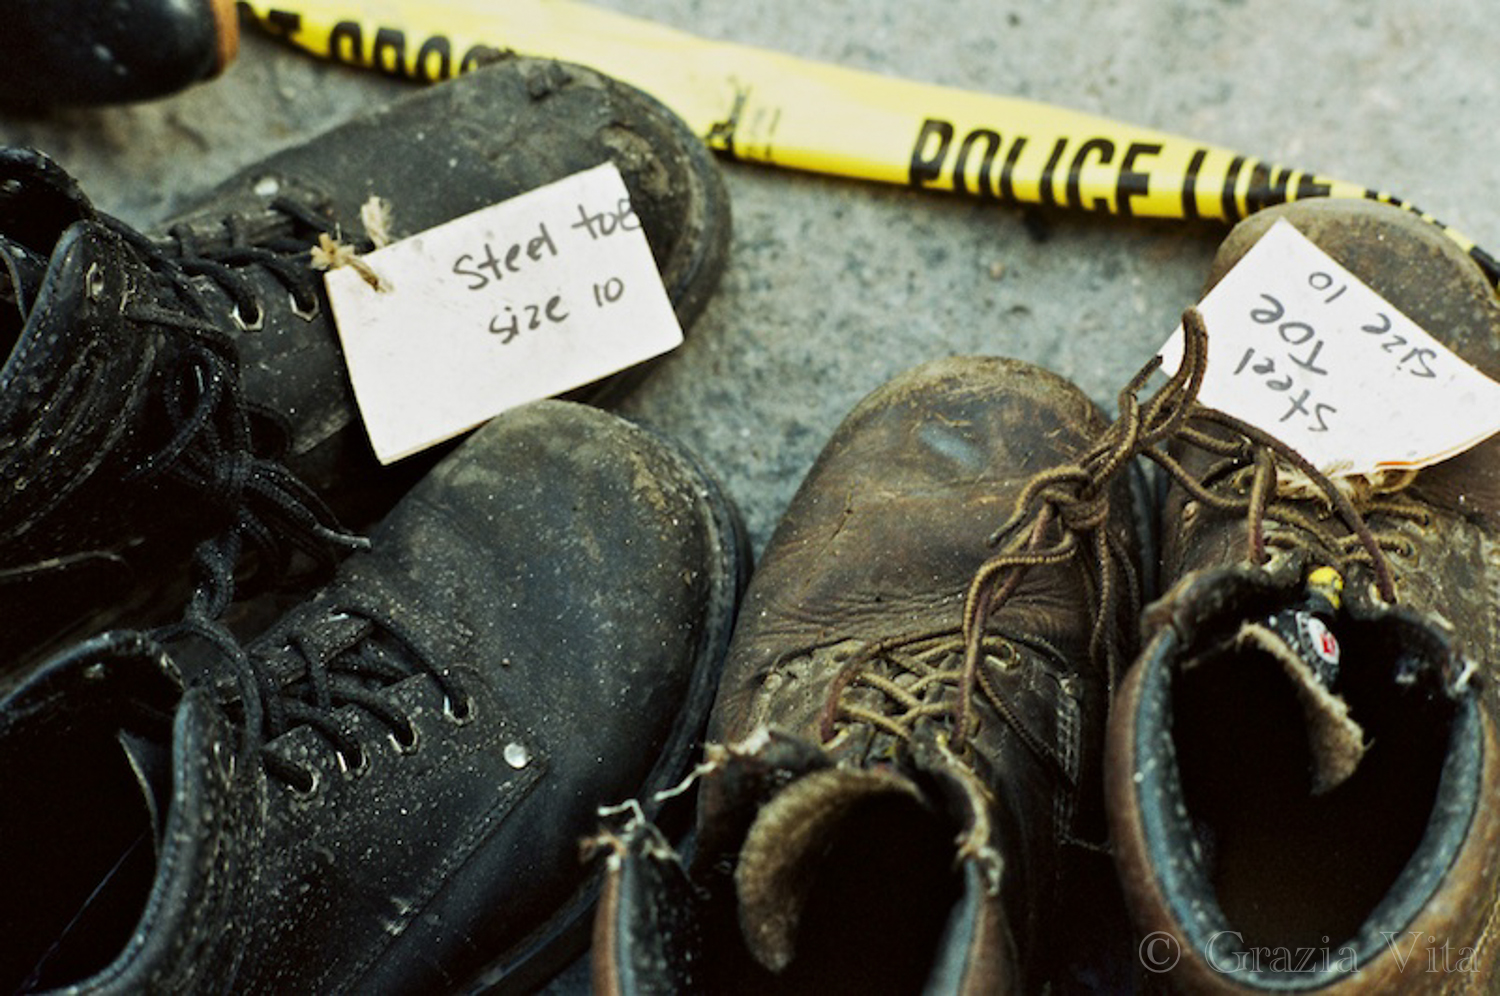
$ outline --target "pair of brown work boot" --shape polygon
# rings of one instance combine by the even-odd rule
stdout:
[[[1206,335],[1193,320],[1181,369],[1144,402],[1145,376],[1127,386],[1113,424],[1071,383],[1016,361],[954,357],[907,373],[866,398],[832,437],[769,544],[742,609],[698,773],[696,831],[680,852],[628,805],[600,840],[610,873],[596,923],[593,975],[598,992],[1118,992],[1166,986],[1192,992],[1482,990],[1496,960],[1488,935],[1497,911],[1496,599],[1500,599],[1500,443],[1492,441],[1380,493],[1343,494],[1318,475],[1291,489],[1283,446],[1196,403]],[[1500,307],[1480,272],[1432,226],[1400,210],[1370,203],[1310,202],[1264,212],[1234,230],[1214,264],[1216,281],[1277,217],[1285,217],[1408,316],[1485,374],[1500,377]],[[1151,489],[1136,457],[1148,457],[1165,488]]]

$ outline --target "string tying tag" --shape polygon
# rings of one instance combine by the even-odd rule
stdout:
[[[322,233],[319,237],[318,244],[310,249],[311,267],[321,271],[328,271],[343,267],[351,267],[373,289],[379,292],[388,292],[394,289],[390,281],[374,270],[354,248],[333,235]],[[375,249],[383,248],[393,241],[390,235],[390,203],[373,194],[361,207],[361,222]]]

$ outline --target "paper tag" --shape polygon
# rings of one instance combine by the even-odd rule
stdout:
[[[1470,448],[1500,430],[1500,385],[1466,363],[1355,277],[1284,220],[1277,221],[1198,305],[1208,333],[1208,362],[1198,402],[1244,420],[1283,441],[1326,474],[1343,476],[1428,466]],[[1179,326],[1162,350],[1164,370],[1175,371],[1182,357],[1183,329]]]
[[[458,434],[515,405],[562,393],[675,348],[684,338],[617,166],[609,162],[396,242],[360,258],[389,289],[378,290],[350,266],[328,271],[326,285],[355,394],[374,452],[386,464]]]

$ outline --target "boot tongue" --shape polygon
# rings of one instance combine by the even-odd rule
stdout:
[[[172,789],[172,754],[169,746],[159,741],[122,729],[116,736],[142,795],[142,800],[149,819],[152,841],[159,855]]]
[[[1367,750],[1362,727],[1350,716],[1349,704],[1332,690],[1339,675],[1340,646],[1323,613],[1312,605],[1282,610],[1265,619],[1243,623],[1235,640],[1242,650],[1257,650],[1273,658],[1293,684],[1305,723],[1312,764],[1312,793],[1317,796],[1336,788],[1353,774]]]
[[[857,804],[879,796],[907,796],[920,801],[920,791],[905,777],[880,769],[829,768],[810,773],[788,785],[760,809],[746,837],[735,871],[741,926],[747,946],[757,960],[772,971],[783,971],[793,959],[798,925],[816,876],[815,871],[836,831]]]

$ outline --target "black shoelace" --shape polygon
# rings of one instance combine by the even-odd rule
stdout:
[[[444,697],[444,715],[459,725],[474,718],[475,705],[460,680],[434,666],[408,631],[394,618],[366,607],[334,603],[320,608],[304,629],[358,621],[359,632],[340,642],[339,649],[325,654],[313,649],[306,632],[291,634],[280,653],[250,652],[221,624],[212,620],[191,620],[184,627],[209,642],[234,679],[237,696],[230,704],[244,733],[239,756],[258,759],[270,776],[305,794],[317,788],[317,772],[288,760],[266,746],[278,737],[298,727],[310,727],[335,754],[342,769],[356,775],[367,769],[369,750],[342,723],[336,711],[351,705],[379,721],[399,752],[416,749],[418,733],[409,716],[393,703],[385,689],[414,676],[427,675]],[[273,662],[273,658],[292,655],[298,664],[294,671]]]
[[[184,367],[171,400],[175,438],[139,472],[172,474],[234,513],[234,526],[196,548],[197,586],[180,622],[155,630],[154,638],[164,643],[194,637],[204,641],[238,693],[232,707],[243,730],[242,757],[258,757],[268,774],[302,792],[315,788],[316,775],[265,746],[297,726],[311,728],[335,753],[345,771],[362,772],[369,754],[341,723],[336,710],[352,705],[384,725],[399,750],[415,747],[416,729],[385,693],[385,687],[423,673],[430,677],[444,696],[444,713],[458,723],[472,718],[473,703],[458,680],[434,668],[399,622],[372,610],[348,605],[324,607],[310,626],[331,625],[354,617],[362,631],[327,658],[314,651],[310,641],[294,635],[285,650],[300,662],[293,677],[268,654],[249,652],[221,620],[236,594],[237,570],[248,552],[280,577],[297,551],[322,564],[330,564],[338,549],[368,547],[367,541],[342,531],[322,501],[280,463],[253,455],[232,337],[208,318],[213,313],[199,281],[204,278],[229,299],[232,317],[242,330],[252,333],[264,323],[264,308],[250,273],[253,268],[268,274],[290,295],[292,311],[309,318],[321,304],[306,253],[330,222],[310,207],[285,196],[271,200],[265,219],[225,218],[220,233],[205,239],[178,224],[161,243],[129,231],[122,232],[170,285],[180,309],[153,309],[138,317],[180,329],[187,339]]]
[[[316,311],[317,298],[307,266],[296,266],[281,243],[271,247],[234,245],[204,256],[194,256],[179,242],[176,256],[123,223],[103,215],[100,219],[129,243],[158,280],[162,293],[155,299],[133,299],[129,305],[129,318],[167,330],[177,344],[177,361],[161,401],[172,432],[164,444],[129,473],[135,480],[169,479],[199,495],[231,524],[226,531],[200,544],[194,555],[196,586],[189,615],[216,619],[234,599],[236,571],[244,554],[253,554],[258,569],[273,578],[283,576],[299,552],[324,569],[336,562],[340,550],[363,548],[366,541],[343,530],[323,501],[277,460],[255,454],[240,376],[238,351],[232,336],[213,316],[213,309],[194,277],[206,276],[229,296],[238,315],[250,312],[257,325],[264,313],[243,267],[253,265],[265,268],[289,291],[295,305]],[[309,210],[285,199],[276,206],[306,227],[316,227],[319,219]]]
[[[311,206],[286,195],[269,200],[265,217],[257,224],[235,214],[221,220],[221,235],[210,239],[198,236],[186,222],[170,227],[167,238],[151,245],[158,253],[170,257],[188,277],[205,277],[226,294],[231,304],[231,317],[242,330],[255,331],[262,327],[265,315],[259,296],[246,274],[254,267],[272,276],[289,294],[292,312],[304,317],[315,317],[321,306],[314,271],[309,265],[308,254],[320,235],[329,230],[331,222]]]

